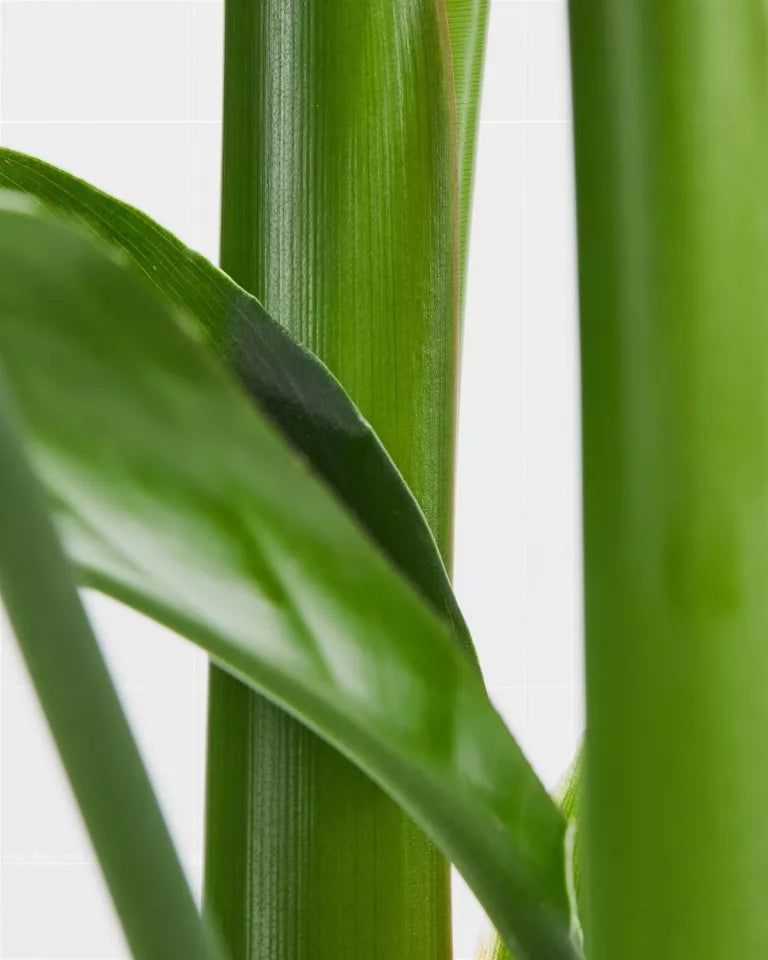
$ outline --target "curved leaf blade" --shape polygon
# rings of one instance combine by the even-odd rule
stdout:
[[[351,510],[390,559],[450,623],[472,658],[476,660],[470,637],[432,533],[414,497],[373,430],[326,367],[266,313],[260,303],[210,263],[142,213],[81,180],[35,158],[0,147],[0,187],[22,192],[40,202],[53,216],[82,223],[109,244],[125,253],[169,304],[186,315],[240,377],[251,397],[291,444],[301,452]]]
[[[66,546],[85,581],[153,616],[203,646],[222,665],[304,721],[362,767],[400,803],[456,863],[511,946],[529,960],[572,958],[563,862],[563,821],[487,698],[480,678],[445,626],[370,543],[367,537],[232,383],[183,313],[169,311],[124,263],[106,258],[90,237],[41,216],[8,209],[0,213],[0,349],[32,441],[36,462],[54,503]]]
[[[199,916],[161,812],[114,687],[72,579],[72,572],[48,516],[44,498],[21,446],[4,389],[0,383],[0,591],[22,653],[90,835],[133,956],[139,960],[220,960],[223,956]]]
[[[582,806],[584,747],[582,743],[570,767],[555,791],[553,799],[557,802],[567,825],[566,830],[566,880],[571,906],[572,937],[581,947],[583,943],[583,934],[580,921],[579,910],[581,887]],[[481,946],[478,960],[515,960],[497,933],[493,931],[487,942]]]

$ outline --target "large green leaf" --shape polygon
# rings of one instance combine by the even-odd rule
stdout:
[[[0,383],[0,594],[10,617],[20,647],[75,794],[133,954],[137,960],[215,960],[222,955],[204,929],[115,690],[77,592],[70,568],[47,513],[45,500],[21,447],[4,387]],[[42,904],[38,922],[46,924],[46,907]]]
[[[119,248],[139,268],[167,302],[195,322],[199,336],[208,340],[239,375],[250,395],[290,443],[309,460],[398,567],[449,622],[474,660],[471,640],[431,532],[411,492],[372,429],[328,370],[266,314],[261,304],[210,263],[142,213],[69,174],[40,160],[0,147],[0,186],[20,191],[38,200],[53,215],[81,222],[115,248]]]
[[[211,671],[205,900],[234,956],[279,956],[284,944],[291,944],[296,956],[320,960],[325,951],[338,960],[339,951],[439,960],[450,941],[449,918],[424,905],[433,887],[444,901],[448,890],[445,873],[436,875],[434,850],[381,792],[314,735],[218,670]],[[0,150],[0,183],[28,191],[55,213],[78,217],[111,243],[117,243],[174,305],[200,320],[201,331],[239,373],[253,397],[291,441],[334,488],[400,568],[452,623],[469,651],[471,643],[430,530],[411,493],[374,434],[328,371],[272,321],[250,295],[143,215],[40,161]],[[425,436],[407,412],[418,383],[411,370],[393,392],[382,377],[396,365],[380,367],[374,385],[386,402],[402,440],[393,451],[408,465],[419,454],[433,460],[441,431]],[[288,931],[282,936],[263,918],[275,914]],[[398,321],[406,330],[411,323],[400,302]],[[322,945],[318,939],[316,913],[323,917]],[[429,488],[410,472],[422,497]],[[288,263],[276,273],[286,285]],[[412,343],[403,353],[424,353]],[[351,351],[366,366],[365,351]],[[428,365],[439,380],[441,364]],[[358,286],[364,280],[360,268],[354,272]],[[237,5],[229,4],[229,17],[237,15]],[[278,234],[270,248],[282,247]],[[250,922],[258,910],[261,923]]]
[[[28,431],[35,463],[49,491],[68,552],[86,582],[151,615],[204,646],[218,662],[301,718],[366,770],[422,825],[460,868],[512,948],[529,960],[571,957],[563,854],[564,822],[488,700],[476,671],[439,619],[369,541],[368,537],[242,394],[201,340],[198,326],[186,315],[163,304],[123,257],[107,259],[91,238],[40,214],[7,209],[0,214],[0,352]]]

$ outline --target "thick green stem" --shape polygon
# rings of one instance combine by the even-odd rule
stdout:
[[[395,6],[383,0],[227,0],[226,23],[222,265],[331,367],[380,434],[423,508],[445,557],[450,555],[457,325],[457,190],[449,70],[444,69],[446,32],[433,0],[407,0]],[[345,760],[292,719],[215,668],[211,671],[205,905],[215,918],[235,960],[444,960],[451,955],[448,865],[392,801]]]
[[[572,937],[575,942],[580,942],[581,932],[579,917],[581,896],[581,799],[583,788],[582,775],[584,747],[582,743],[571,765],[554,792],[553,798],[557,803],[568,826],[565,843],[566,853],[566,880],[572,912]],[[499,936],[494,930],[489,936],[487,942],[481,944],[477,960],[515,960]]]
[[[768,870],[768,759],[764,744],[768,710],[768,253],[768,60],[765,4],[760,0],[591,0],[571,3],[581,301],[588,734],[585,803],[587,952],[591,960],[727,960],[768,955],[768,920],[763,894]]]

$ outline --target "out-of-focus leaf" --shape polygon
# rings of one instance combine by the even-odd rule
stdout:
[[[4,387],[0,386],[0,594],[76,797],[135,960],[219,960],[223,956],[202,923],[115,690],[77,592],[70,567],[47,514],[45,500],[21,446]],[[46,908],[42,904],[38,922],[45,924]]]
[[[564,822],[488,700],[476,671],[441,621],[369,541],[336,500],[250,404],[204,344],[189,317],[164,305],[126,264],[106,257],[92,238],[40,215],[6,208],[0,217],[0,354],[29,434],[34,460],[54,504],[66,548],[86,582],[152,616],[205,647],[218,662],[302,719],[376,779],[453,859],[510,945],[526,960],[573,958],[569,936],[563,853]]]

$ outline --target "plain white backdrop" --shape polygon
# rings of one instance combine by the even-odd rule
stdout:
[[[473,633],[492,697],[545,783],[554,786],[574,753],[583,726],[577,329],[574,212],[566,9],[565,0],[493,0],[480,130],[464,340],[457,486],[456,589]],[[219,0],[0,0],[0,141],[51,161],[140,207],[213,260],[217,256],[218,230],[223,3]],[[1,958],[116,958],[128,955],[88,842],[8,628],[0,625],[0,952]],[[87,602],[191,881],[199,889],[201,870],[206,658],[183,641],[103,598],[91,596]],[[471,958],[486,927],[482,912],[458,877],[454,885],[456,959]]]

